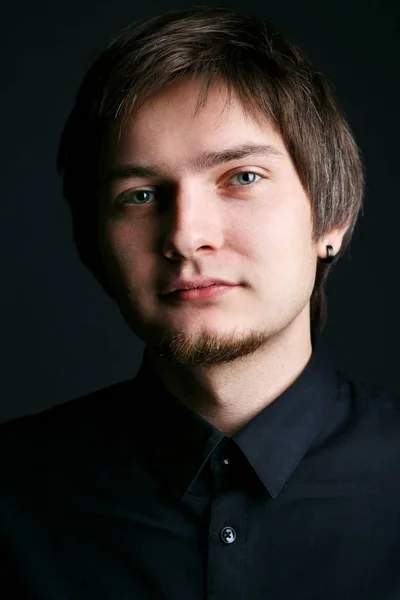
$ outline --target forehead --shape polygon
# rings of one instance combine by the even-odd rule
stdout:
[[[153,160],[181,150],[187,155],[197,151],[217,150],[237,144],[250,142],[274,144],[279,150],[285,151],[283,140],[266,116],[245,107],[234,92],[229,97],[227,88],[221,81],[210,86],[204,105],[199,106],[199,95],[203,84],[198,80],[186,80],[150,98],[136,111],[129,115],[124,121],[121,128],[114,126],[109,132],[107,145],[111,155],[119,157],[130,157],[147,156]]]

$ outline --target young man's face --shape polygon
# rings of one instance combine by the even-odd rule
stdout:
[[[260,349],[278,333],[294,331],[298,339],[309,334],[309,302],[315,279],[318,248],[311,241],[312,222],[310,205],[282,139],[267,123],[246,117],[239,102],[235,101],[223,111],[226,99],[224,86],[216,86],[210,91],[206,106],[194,117],[194,111],[200,88],[200,82],[187,81],[161,94],[143,106],[125,128],[119,142],[115,134],[110,137],[107,154],[101,167],[101,177],[123,165],[133,165],[157,171],[160,175],[140,174],[101,185],[101,249],[122,312],[133,331],[150,346],[158,343],[166,355],[182,364],[214,364],[229,361]],[[163,288],[178,277],[193,279],[204,277],[219,278],[235,284],[222,294],[194,301],[160,295]],[[250,145],[270,146],[270,150],[195,168],[194,163],[205,154],[218,153]]]

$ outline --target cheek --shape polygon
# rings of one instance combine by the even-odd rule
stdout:
[[[315,258],[311,241],[311,228],[310,213],[307,206],[298,206],[293,202],[285,204],[280,199],[280,204],[276,203],[276,209],[268,211],[257,219],[257,225],[252,227],[251,234],[249,238],[258,261],[276,284],[284,289],[288,285],[304,285],[309,286],[313,276]]]
[[[291,253],[292,248],[294,253],[300,247],[304,247],[304,241],[307,237],[309,232],[309,226],[306,216],[292,204],[290,207],[288,202],[284,203],[280,197],[271,198],[266,209],[251,217],[251,222],[244,225],[247,237],[251,240],[265,253],[283,257]]]
[[[149,253],[146,247],[146,239],[148,239],[140,229],[122,224],[111,223],[104,226],[100,246],[101,252],[106,266],[111,273],[127,283],[131,280],[138,279],[138,274],[149,266]]]

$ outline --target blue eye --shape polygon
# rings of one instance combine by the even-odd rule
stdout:
[[[154,192],[150,190],[142,189],[141,190],[137,190],[129,193],[124,200],[125,203],[128,200],[130,200],[136,196],[137,202],[132,202],[139,205],[146,204],[149,202],[149,195],[153,195],[154,197]]]
[[[234,175],[231,179],[242,177],[244,177],[244,180],[238,185],[242,185],[244,186],[253,184],[257,180],[254,178],[258,177],[262,177],[256,173],[249,171],[243,171]]]

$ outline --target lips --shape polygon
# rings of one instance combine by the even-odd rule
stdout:
[[[200,301],[215,298],[213,297],[219,296],[228,292],[237,286],[230,284],[228,285],[215,284],[211,285],[181,290],[176,290],[168,294],[164,295],[164,299],[171,302],[182,301]]]
[[[207,288],[213,286],[235,286],[236,284],[225,280],[207,277],[203,277],[195,279],[191,280],[187,280],[180,278],[173,280],[162,289],[161,295],[171,294],[180,291],[185,291],[194,289],[198,289]]]

